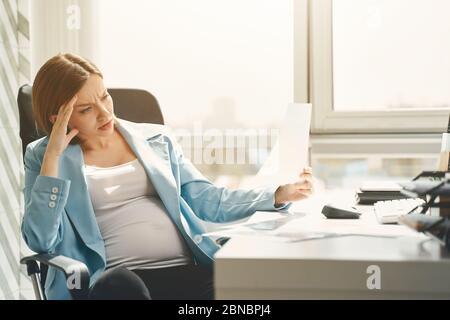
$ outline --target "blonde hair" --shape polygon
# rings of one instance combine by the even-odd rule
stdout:
[[[53,125],[49,116],[58,114],[60,107],[69,101],[82,87],[89,77],[93,74],[97,75],[103,78],[103,76],[99,69],[91,62],[86,59],[76,55],[68,53],[60,53],[47,61],[39,70],[35,78],[32,89],[32,108],[38,129],[47,135],[50,135]],[[80,142],[75,137],[71,142],[71,145]]]

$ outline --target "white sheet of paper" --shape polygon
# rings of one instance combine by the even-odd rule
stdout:
[[[326,219],[320,212],[315,210],[309,213],[295,212],[285,213],[281,213],[265,211],[258,211],[247,221],[204,234],[204,236],[208,236],[213,238],[226,237],[233,237],[231,238],[252,236],[263,237],[270,237],[273,241],[290,242],[302,241],[329,237],[333,237],[349,235],[362,235],[388,237],[399,237],[408,236],[421,237],[422,235],[402,225],[383,225],[378,223],[373,212],[367,209],[363,214],[360,219]]]
[[[293,103],[288,105],[284,118],[279,127],[279,136],[268,157],[264,164],[255,176],[247,179],[241,183],[240,188],[253,188],[270,184],[280,184],[291,183],[297,181],[300,173],[308,163],[309,138],[312,106],[310,104]]]

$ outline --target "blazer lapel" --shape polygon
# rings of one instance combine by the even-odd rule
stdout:
[[[66,211],[72,224],[85,244],[97,252],[103,257],[105,257],[105,253],[103,241],[95,216],[94,211],[88,190],[87,184],[84,171],[84,161],[82,151],[79,145],[69,145],[66,149],[63,161],[60,161],[60,172],[61,178],[71,180],[71,187],[66,205]]]

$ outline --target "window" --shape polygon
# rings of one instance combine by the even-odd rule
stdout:
[[[293,98],[293,53],[292,1],[260,0],[239,1],[203,0],[186,1],[182,0],[156,1],[142,0],[100,0],[100,17],[101,65],[110,86],[122,86],[143,88],[153,92],[160,102],[168,123],[172,126],[188,127],[201,118],[205,124],[214,127],[270,127],[283,116],[279,108],[286,108]]]
[[[368,132],[395,133],[442,132],[447,125],[450,104],[450,45],[447,40],[450,29],[450,22],[446,16],[450,9],[450,3],[445,0],[315,0],[309,2],[311,17],[311,99],[314,107],[313,132]]]
[[[270,130],[278,127],[288,105],[293,102],[293,0],[284,1],[272,0],[193,0],[189,1],[181,0],[156,1],[142,0],[100,0],[100,66],[105,76],[106,85],[110,87],[128,87],[141,88],[152,92],[160,103],[167,124],[173,128],[205,137],[215,133],[226,135],[225,129],[235,129],[243,131],[247,129],[260,130],[270,134]],[[209,164],[198,160],[195,164],[206,175],[213,179],[222,174],[241,176],[257,171],[254,165],[245,164],[232,166]],[[200,150],[205,145],[196,145]]]
[[[417,134],[413,137],[406,134],[397,134],[394,139],[389,135],[375,135],[360,134],[356,135],[317,135],[312,138],[311,163],[316,177],[322,181],[327,188],[355,188],[366,180],[390,180],[395,181],[410,180],[421,172],[427,170],[431,171],[437,170],[438,166],[441,137],[437,134]]]

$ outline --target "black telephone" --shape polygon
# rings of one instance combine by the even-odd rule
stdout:
[[[412,179],[412,181],[424,180],[429,181],[443,181],[445,178],[445,174],[450,172],[448,171],[424,171]]]

